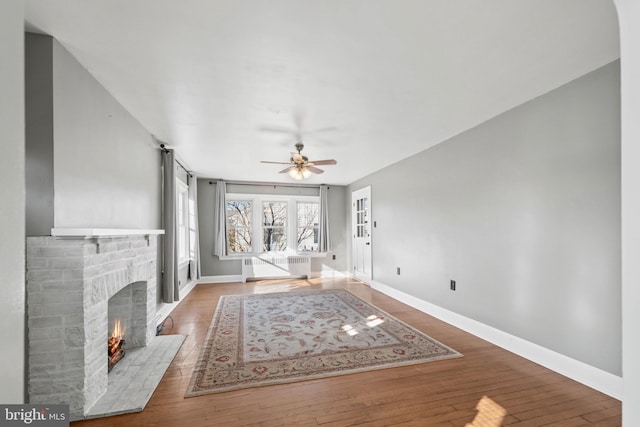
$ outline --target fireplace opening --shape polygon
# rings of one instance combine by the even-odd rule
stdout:
[[[110,372],[115,365],[124,357],[126,353],[124,336],[125,328],[123,324],[121,324],[120,320],[116,320],[114,326],[113,330],[109,336],[108,341],[108,372]]]
[[[115,365],[125,357],[126,351],[139,347],[144,346],[147,332],[147,324],[144,314],[146,308],[147,298],[146,282],[133,282],[123,288],[114,295],[108,299],[108,319],[106,337],[108,364],[108,372],[111,372]]]

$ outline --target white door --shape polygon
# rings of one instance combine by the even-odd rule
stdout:
[[[372,255],[370,219],[371,217],[371,187],[369,186],[353,192],[352,193],[352,232],[353,237],[352,246],[353,274],[355,278],[364,282],[370,284],[372,279]]]

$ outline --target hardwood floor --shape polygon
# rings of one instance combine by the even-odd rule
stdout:
[[[309,425],[342,426],[358,425],[375,426],[442,426],[495,427],[502,425],[519,426],[621,426],[621,402],[473,336],[386,296],[358,282],[347,280],[314,279],[282,282],[265,282],[198,285],[171,314],[174,326],[167,320],[165,334],[179,333],[189,335],[144,411],[138,413],[72,423],[73,427],[88,426],[305,426]],[[462,353],[465,357],[281,385],[268,386],[189,398],[183,398],[219,297],[226,294],[259,293],[314,288],[343,288]]]

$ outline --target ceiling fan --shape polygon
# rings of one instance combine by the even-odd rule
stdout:
[[[301,152],[304,147],[303,142],[299,142],[294,145],[298,153],[291,153],[291,157],[289,162],[260,161],[261,163],[278,164],[289,165],[284,169],[278,172],[281,173],[288,173],[290,177],[299,180],[310,177],[312,173],[319,174],[324,173],[324,170],[317,168],[316,165],[336,165],[337,161],[333,159],[325,160],[319,160],[309,161],[308,157],[301,154]]]

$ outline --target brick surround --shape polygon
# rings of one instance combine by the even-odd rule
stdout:
[[[125,340],[134,345],[145,346],[155,338],[157,235],[133,235],[121,237],[89,238],[27,237],[27,283],[28,343],[28,386],[29,402],[46,404],[69,403],[71,419],[81,419],[106,391],[108,380],[106,351],[109,328],[108,311],[108,300],[129,285],[130,289],[120,294],[132,299]]]

